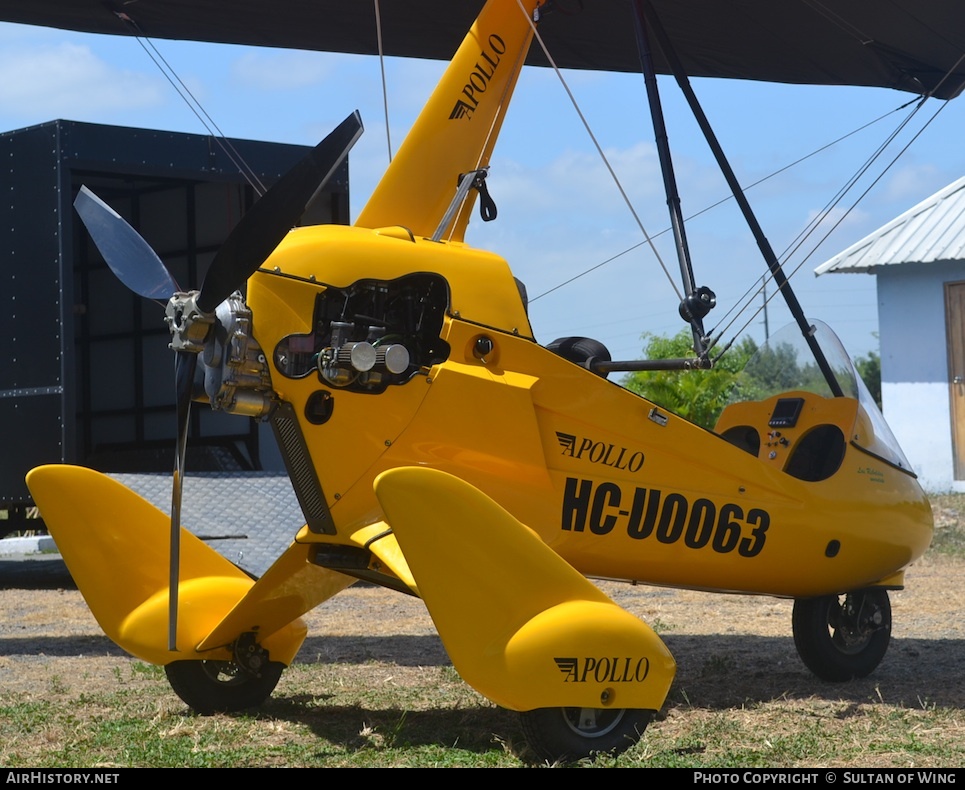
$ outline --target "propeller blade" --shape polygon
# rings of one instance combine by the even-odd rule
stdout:
[[[132,291],[142,297],[166,301],[180,288],[152,248],[124,219],[86,187],[82,186],[74,203],[75,208],[105,261],[120,281]]]
[[[357,111],[347,118],[302,160],[259,199],[233,230],[217,253],[196,300],[192,292],[189,302],[170,300],[181,289],[148,243],[120,216],[86,187],[82,187],[75,201],[75,207],[105,261],[125,286],[143,297],[168,301],[169,322],[181,332],[189,325],[203,328],[213,320],[213,311],[249,278],[268,257],[299,219],[316,194],[322,190],[363,132],[361,118]],[[198,362],[198,349],[192,345],[203,341],[203,337],[193,337],[189,330],[183,337],[176,332],[173,347],[177,349],[176,359],[177,444],[173,475],[170,540],[168,650],[177,651],[178,595],[179,590],[181,510],[186,450],[193,382]],[[180,327],[183,317],[179,312],[192,302],[192,320]]]
[[[361,117],[357,111],[348,117],[302,160],[276,182],[246,213],[219,250],[205,278],[197,303],[200,310],[209,313],[243,284],[262,264],[295,225],[315,195],[322,189],[346,156],[363,131]]]
[[[171,514],[169,596],[169,614],[168,649],[173,652],[177,650],[176,642],[177,632],[179,581],[180,569],[180,521],[187,438],[189,425],[192,388],[198,357],[196,353],[180,351],[176,356],[175,370],[178,432],[173,477]]]

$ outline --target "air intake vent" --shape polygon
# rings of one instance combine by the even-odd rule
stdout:
[[[271,424],[294,490],[310,531],[314,533],[334,535],[336,531],[323,491],[311,460],[305,440],[290,403],[281,403],[275,410],[271,418]]]

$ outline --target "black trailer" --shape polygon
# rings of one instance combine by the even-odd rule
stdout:
[[[23,527],[31,502],[23,475],[34,466],[49,463],[77,463],[110,473],[170,472],[176,431],[173,361],[161,306],[137,297],[117,281],[98,254],[71,205],[81,185],[86,185],[136,228],[155,249],[184,290],[198,287],[215,252],[258,194],[239,169],[239,161],[254,174],[253,183],[269,186],[307,152],[307,147],[72,122],[62,120],[1,134],[0,265],[0,335],[4,349],[0,371],[0,508],[8,517],[0,523],[0,536]],[[190,434],[188,468],[201,471],[258,470],[274,466],[272,441],[257,423],[195,408]],[[347,161],[310,208],[304,222],[349,222]]]

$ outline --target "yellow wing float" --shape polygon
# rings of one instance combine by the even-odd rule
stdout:
[[[107,261],[130,288],[156,299],[160,280],[178,354],[199,355],[210,404],[226,412],[270,420],[307,521],[288,548],[256,582],[182,529],[180,554],[169,561],[169,517],[103,475],[75,467],[40,467],[28,475],[30,489],[75,579],[104,631],[130,653],[165,667],[174,690],[197,711],[233,710],[262,702],[305,638],[300,616],[359,578],[423,598],[457,670],[473,687],[498,704],[520,712],[529,744],[539,759],[570,759],[631,746],[665,699],[676,668],[654,631],[603,595],[587,578],[607,578],[690,588],[794,597],[794,640],[808,668],[832,681],[871,673],[887,650],[891,619],[887,590],[902,586],[904,570],[926,550],[932,533],[929,505],[876,407],[863,395],[849,362],[839,367],[827,350],[819,360],[832,393],[806,388],[763,394],[727,409],[709,432],[609,382],[600,373],[621,369],[591,340],[570,337],[544,347],[532,335],[524,293],[505,260],[462,242],[477,196],[486,218],[494,213],[484,182],[489,159],[540,12],[536,0],[489,0],[354,227],[289,228],[362,129],[352,115],[246,216],[196,292],[181,293],[149,249],[136,261]],[[93,236],[133,233],[87,197]],[[697,336],[706,291],[694,288],[683,305]],[[177,576],[176,650],[168,642],[172,576]],[[826,343],[824,328],[807,325],[807,344]],[[247,295],[229,294],[248,280]]]
[[[43,466],[28,473],[28,484],[62,556],[98,623],[111,639],[131,654],[151,663],[165,665],[176,660],[234,660],[230,647],[237,637],[202,652],[196,649],[255,583],[250,577],[184,529],[183,533],[180,587],[185,606],[179,621],[178,644],[184,646],[180,652],[168,651],[166,637],[169,589],[167,567],[169,517],[126,487],[104,475],[82,467]],[[272,632],[258,633],[258,639],[274,660],[286,664],[292,660],[307,633],[303,624],[295,618]]]
[[[665,646],[646,624],[624,611],[545,545],[539,536],[474,487],[454,476],[424,467],[401,467],[384,472],[375,480],[375,492],[396,535],[446,649],[460,675],[478,691],[506,708],[523,711],[562,705],[584,708],[636,708],[656,710],[662,705],[674,675],[674,662]]]

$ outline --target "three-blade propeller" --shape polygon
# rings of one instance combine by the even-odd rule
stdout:
[[[180,514],[191,397],[198,356],[217,307],[244,283],[262,264],[299,220],[316,195],[322,191],[363,131],[360,115],[356,110],[264,194],[242,218],[216,254],[199,292],[185,296],[153,249],[127,222],[86,187],[82,187],[75,201],[75,207],[103,258],[122,283],[135,293],[149,299],[168,301],[168,320],[173,336],[172,346],[176,351],[175,382],[178,427],[172,491],[170,579],[168,649],[176,652],[180,540]],[[196,306],[196,311],[186,319],[184,304]]]

